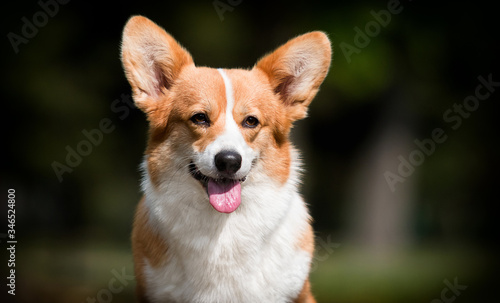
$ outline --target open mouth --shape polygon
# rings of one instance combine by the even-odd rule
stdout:
[[[235,179],[223,177],[216,179],[202,174],[192,161],[189,165],[189,171],[192,176],[201,183],[206,190],[209,197],[210,204],[218,211],[222,213],[230,213],[236,210],[241,203],[241,183],[245,181],[246,177],[239,179]]]
[[[208,184],[209,180],[213,180],[218,183],[224,183],[232,181],[237,181],[241,183],[245,181],[246,180],[246,176],[240,179],[224,178],[226,177],[216,178],[212,178],[201,173],[200,171],[195,164],[191,161],[189,165],[189,171],[194,178],[202,183],[202,185],[206,188]]]

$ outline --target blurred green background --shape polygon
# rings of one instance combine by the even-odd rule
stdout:
[[[7,275],[6,239],[7,227],[7,188],[15,188],[17,197],[16,210],[16,302],[134,302],[134,285],[129,237],[134,208],[141,195],[139,165],[145,145],[147,126],[143,115],[138,109],[117,112],[115,106],[130,90],[118,58],[122,28],[130,15],[143,14],[162,26],[192,53],[196,65],[216,67],[251,67],[259,57],[295,36],[313,30],[326,31],[334,44],[333,66],[309,112],[309,118],[296,124],[292,139],[301,150],[307,172],[301,189],[311,208],[318,243],[311,276],[313,290],[319,302],[493,302],[497,296],[498,264],[497,188],[499,178],[497,110],[500,92],[495,84],[476,90],[482,80],[500,82],[499,60],[498,9],[487,1],[448,4],[417,1],[352,1],[343,3],[308,1],[142,1],[130,4],[81,1],[59,2],[44,0],[3,3],[2,14],[1,99],[3,162],[0,176],[2,189],[0,240],[2,277]],[[96,129],[102,119],[110,119],[114,128],[59,182],[52,166],[55,161],[65,164],[68,146],[75,149],[85,137],[82,131]],[[436,128],[442,128],[446,141],[429,143]],[[5,283],[0,283],[0,302],[10,302]],[[427,155],[414,141],[426,142]],[[115,294],[110,291],[110,281],[120,288]],[[402,160],[416,163],[411,171]],[[392,172],[392,189],[386,178]],[[40,25],[30,29],[26,21]],[[398,165],[406,177],[398,177]]]

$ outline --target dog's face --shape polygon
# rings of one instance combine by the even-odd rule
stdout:
[[[127,77],[132,87],[136,105],[147,114],[150,125],[150,135],[147,151],[147,168],[153,184],[158,187],[172,178],[191,178],[199,183],[199,189],[207,193],[208,200],[217,211],[227,213],[233,212],[241,204],[241,187],[258,172],[263,173],[279,184],[285,183],[289,176],[291,162],[288,135],[293,122],[306,116],[307,107],[317,92],[329,68],[331,53],[330,43],[326,35],[320,32],[314,32],[297,37],[262,59],[250,70],[234,69],[215,69],[195,66],[189,53],[161,28],[144,17],[132,17],[126,25],[123,36],[122,59]]]

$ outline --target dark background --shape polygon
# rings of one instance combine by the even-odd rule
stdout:
[[[74,1],[51,7],[53,14],[44,19],[42,6],[36,1],[7,2],[2,5],[1,92],[1,113],[3,158],[0,179],[4,198],[0,199],[1,278],[7,277],[7,188],[16,190],[16,302],[92,302],[133,302],[134,281],[116,279],[116,273],[133,274],[129,238],[134,208],[141,195],[139,165],[145,145],[147,125],[139,109],[117,112],[112,103],[131,93],[119,60],[121,32],[130,15],[143,14],[163,27],[190,51],[197,65],[216,67],[250,67],[263,55],[296,35],[315,29],[327,32],[335,50],[331,70],[311,107],[308,118],[296,124],[292,139],[302,151],[306,169],[302,191],[311,208],[318,244],[311,277],[314,292],[319,302],[438,302],[442,295],[457,302],[484,302],[497,298],[498,208],[498,105],[500,91],[492,91],[486,99],[473,103],[480,77],[499,82],[498,10],[491,3],[479,1],[447,4],[402,0],[384,27],[374,18],[393,1],[351,1],[347,3],[304,1],[261,2],[232,0],[228,11],[218,13],[212,0],[121,3]],[[86,139],[82,131],[98,128],[101,119],[110,119],[114,128],[59,182],[52,166],[55,161],[65,165],[68,147],[75,149]],[[385,176],[388,171],[397,174],[401,161],[409,161],[411,155],[419,165],[391,190]],[[22,36],[25,20],[32,22],[37,15],[39,26],[16,51],[9,38],[14,34]],[[458,126],[458,113],[442,116],[463,104],[466,97],[475,108],[464,113]],[[440,127],[447,139],[431,148],[432,131]],[[0,287],[2,303],[8,299],[5,278]],[[420,151],[414,140],[427,143],[427,154]],[[456,290],[444,291],[451,284],[460,284]],[[110,283],[122,288],[112,294]]]

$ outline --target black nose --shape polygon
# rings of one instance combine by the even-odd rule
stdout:
[[[215,165],[219,172],[231,175],[235,173],[240,169],[241,165],[242,158],[240,154],[234,151],[226,150],[227,151],[222,151],[216,154],[214,159]]]

